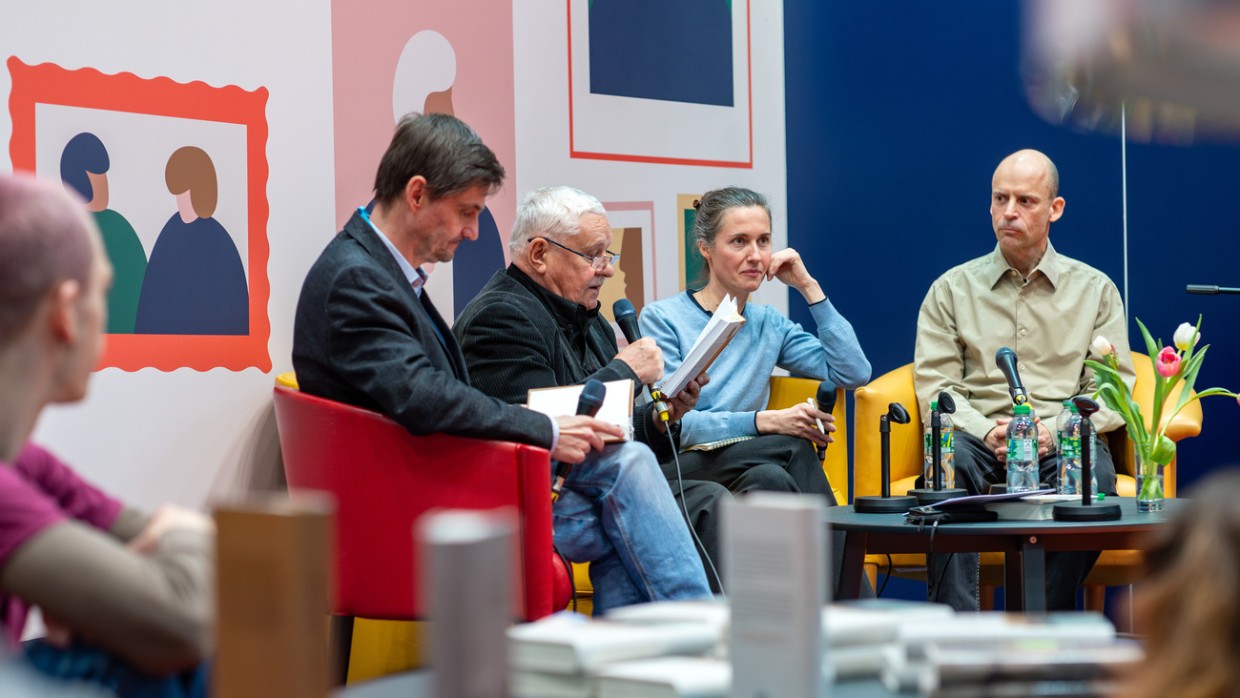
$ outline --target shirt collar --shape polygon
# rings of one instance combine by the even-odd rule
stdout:
[[[1058,286],[1060,269],[1057,253],[1048,238],[1046,252],[1030,274],[1030,278],[1040,270],[1054,288]],[[1003,255],[1000,246],[997,244],[986,266],[987,280],[992,290],[1009,271],[1020,272],[1012,267]]]
[[[533,292],[547,308],[560,326],[574,335],[584,332],[585,328],[597,317],[601,304],[596,305],[593,309],[588,309],[577,303],[564,298],[545,288],[514,264],[510,264],[507,270],[508,275]]]
[[[376,227],[369,215],[365,213],[364,209],[358,209],[362,217],[381,240],[392,255],[408,282],[413,288],[416,294],[420,297],[428,276],[421,267],[415,268],[408,260],[396,247],[392,241]]]

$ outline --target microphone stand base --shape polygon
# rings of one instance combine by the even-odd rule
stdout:
[[[859,496],[854,498],[854,511],[858,513],[870,513],[881,514],[904,513],[913,507],[918,505],[917,499],[912,496],[891,496],[887,497],[877,496]]]
[[[1111,521],[1121,519],[1122,515],[1120,504],[1112,502],[1095,502],[1089,505],[1085,505],[1078,501],[1073,502],[1063,502],[1053,505],[1053,517],[1055,521],[1080,522]]]
[[[909,494],[915,497],[919,506],[929,505],[944,501],[949,499],[966,496],[969,492],[960,488],[946,488],[938,490],[927,488],[918,488],[909,491]]]

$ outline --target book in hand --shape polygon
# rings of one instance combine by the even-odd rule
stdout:
[[[604,401],[595,417],[602,421],[617,425],[623,430],[624,437],[605,437],[604,441],[610,443],[632,440],[633,436],[632,416],[634,395],[633,380],[617,380],[604,382],[606,389]],[[527,392],[527,408],[545,414],[553,418],[575,415],[579,398],[584,388],[584,384],[532,389]]]
[[[660,382],[658,387],[668,399],[675,398],[685,387],[691,381],[703,373],[742,327],[745,321],[744,317],[738,312],[735,299],[726,295],[698,337],[693,346],[685,355],[682,362],[670,376],[665,376]]]
[[[591,672],[606,662],[680,654],[699,654],[712,650],[722,640],[720,627],[699,623],[672,623],[649,625],[634,625],[603,620],[592,620],[573,614],[560,613],[535,622],[511,627],[508,632],[511,665],[518,670],[568,674]]]
[[[1014,499],[984,503],[983,506],[988,510],[996,513],[999,520],[1053,520],[1054,506],[1059,503],[1065,502],[1080,501],[1080,495],[1070,494],[1037,494]]]
[[[731,665],[727,660],[713,657],[659,657],[657,658],[610,664],[598,671],[595,680],[595,698],[727,698],[731,688]]]

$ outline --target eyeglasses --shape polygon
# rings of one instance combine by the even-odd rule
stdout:
[[[549,238],[539,236],[545,241],[555,246],[579,256],[587,261],[592,269],[596,271],[602,271],[609,265],[616,265],[621,255],[618,253],[614,253],[609,250],[600,255],[590,255],[566,246]],[[534,237],[527,240],[528,242],[538,238]]]

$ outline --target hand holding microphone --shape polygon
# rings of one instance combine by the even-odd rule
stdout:
[[[832,385],[824,381],[819,384],[816,396],[816,407],[821,411],[829,415],[832,414],[837,400],[837,392]],[[817,453],[819,460],[825,459],[827,447],[825,443],[817,445]],[[826,431],[822,421],[818,418],[817,423],[817,428],[826,436]]]
[[[613,305],[613,316],[622,333],[631,346],[643,339],[638,324],[636,312],[631,302],[624,298],[620,298]],[[660,363],[658,376],[645,382],[655,407],[661,421],[668,422],[670,417],[668,406],[665,397],[654,381],[661,377],[662,371],[661,358],[662,358],[661,350],[659,354]]]

